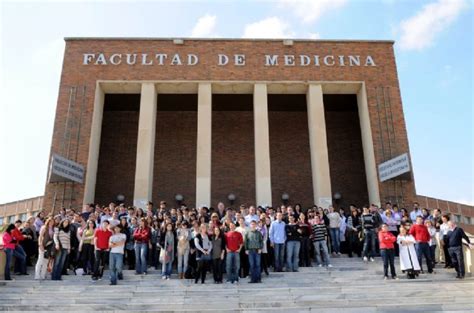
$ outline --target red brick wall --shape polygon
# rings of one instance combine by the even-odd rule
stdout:
[[[153,200],[155,204],[162,200],[167,201],[169,207],[175,206],[175,194],[179,193],[184,196],[184,203],[193,206],[195,202],[196,182],[196,151],[197,129],[197,99],[196,95],[184,97],[164,95],[158,95],[158,106],[155,141],[154,173],[153,188]],[[174,111],[179,108],[186,109],[183,111]]]
[[[368,204],[368,196],[364,161],[359,120],[357,108],[357,104],[355,96],[340,95],[324,95],[326,128],[327,136],[328,152],[330,167],[331,187],[332,193],[339,192],[342,196],[337,205],[347,208],[352,203],[361,206]]]
[[[292,204],[300,203],[304,208],[313,205],[313,196],[311,166],[309,146],[308,116],[307,117],[305,96],[271,95],[268,98],[269,114],[270,157],[271,163],[272,202],[274,206],[282,205],[281,195],[286,192],[290,196],[289,203]]]
[[[76,104],[85,103],[79,141],[73,140],[70,147],[73,152],[78,146],[77,163],[87,165],[96,80],[206,80],[271,81],[364,81],[366,85],[376,162],[378,163],[409,150],[392,42],[342,42],[320,41],[295,42],[293,46],[284,46],[281,41],[254,40],[185,40],[184,45],[174,45],[170,40],[68,40],[66,44],[64,62],[58,96],[58,101],[51,148],[51,153],[61,153],[71,88],[76,87],[81,92],[85,86],[85,94],[78,92]],[[200,59],[199,64],[192,66],[153,65],[149,66],[121,64],[117,66],[83,65],[83,53],[117,53],[156,53],[179,54],[193,53],[198,54]],[[267,67],[263,66],[265,54],[279,54],[282,59],[284,54],[333,55],[359,55],[363,58],[370,54],[377,65],[376,67],[366,66],[355,67],[345,66],[322,66]],[[380,183],[381,199],[397,199],[402,203],[411,203],[416,197],[414,181]],[[231,64],[224,66],[217,66],[217,53],[225,53],[231,56],[236,53],[246,54],[246,66],[237,66]],[[71,186],[67,186],[64,196],[60,192],[58,201],[64,201],[59,198],[71,199],[70,206],[81,206],[83,196],[83,185],[75,184],[73,193]],[[51,208],[55,189],[55,185],[45,184],[45,208]],[[74,121],[71,133],[73,137],[78,131],[79,104],[73,110]],[[382,149],[382,143],[391,141],[391,149]],[[380,87],[384,88],[385,100],[381,100]],[[383,120],[386,124],[378,125]]]
[[[139,111],[104,111],[102,132],[96,185],[95,202],[104,205],[116,200],[117,194],[124,194],[126,204],[133,204],[133,196],[134,190],[136,155],[137,147],[138,125]]]
[[[254,128],[252,95],[213,95],[212,129],[211,194],[211,205],[216,207],[218,201],[223,201],[226,205],[230,205],[227,199],[227,195],[232,192],[237,196],[234,206],[244,203],[249,204],[255,204],[255,169],[254,146]],[[235,111],[236,107],[240,107],[241,111]]]

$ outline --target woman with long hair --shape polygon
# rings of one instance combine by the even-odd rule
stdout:
[[[133,236],[135,243],[136,270],[136,274],[147,274],[147,259],[148,245],[150,238],[150,229],[148,226],[146,219],[142,217],[139,221],[139,226],[134,231]]]
[[[39,233],[38,240],[38,258],[35,269],[35,280],[45,280],[46,276],[48,265],[49,258],[53,258],[54,252],[54,243],[53,239],[55,222],[53,218],[49,217],[41,228]]]
[[[200,225],[200,232],[195,236],[194,242],[196,249],[197,253],[196,258],[198,262],[198,267],[195,279],[196,285],[201,277],[201,283],[204,284],[205,282],[207,269],[208,267],[208,263],[211,259],[212,253],[211,255],[212,249],[212,243],[208,235],[208,229],[207,224],[204,223]]]
[[[214,227],[213,231],[212,240],[212,254],[213,274],[214,282],[219,284],[223,282],[223,272],[222,263],[224,258],[225,252],[225,240],[222,232],[219,227]]]
[[[26,258],[24,254],[18,252],[15,248],[17,243],[17,239],[13,235],[13,230],[17,227],[13,224],[9,224],[7,228],[3,235],[4,250],[6,254],[6,260],[4,272],[5,280],[12,280],[10,274],[10,268],[12,257],[15,256],[16,262],[20,262],[21,268],[25,267]]]
[[[83,268],[83,275],[91,275],[92,273],[95,260],[94,251],[94,236],[96,225],[94,221],[88,220],[86,226],[83,230],[81,236],[80,245],[81,257],[81,261]]]
[[[172,273],[172,266],[174,259],[175,251],[174,251],[176,239],[172,223],[167,223],[165,227],[165,233],[161,236],[160,241],[160,245],[164,251],[159,254],[163,256],[162,260],[162,279],[169,280]]]
[[[55,229],[53,238],[56,250],[55,260],[52,275],[52,280],[62,280],[61,277],[62,272],[65,261],[70,251],[71,245],[71,240],[70,223],[68,219],[65,219],[60,222],[59,227]]]

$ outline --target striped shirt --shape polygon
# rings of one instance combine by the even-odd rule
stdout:
[[[64,249],[70,250],[70,232],[65,232],[62,230],[57,229],[59,228],[55,228],[54,235],[53,240],[54,238],[55,245],[60,245],[61,248]]]
[[[374,227],[374,219],[372,214],[370,213],[366,214],[364,214],[361,216],[361,220],[362,228],[365,230],[372,230]]]
[[[312,241],[324,241],[327,235],[327,229],[324,223],[320,224],[313,224],[312,227]]]

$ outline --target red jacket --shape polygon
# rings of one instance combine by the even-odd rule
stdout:
[[[148,243],[148,242],[150,238],[150,229],[147,227],[146,227],[142,229],[140,228],[136,228],[133,234],[133,237],[136,242],[141,243]]]
[[[16,241],[16,245],[19,245],[20,243],[21,240],[22,242],[25,238],[24,236],[19,229],[15,228],[11,231],[11,235]]]
[[[383,232],[385,231],[379,231],[378,236],[380,245],[380,249],[394,249],[394,242],[396,241],[396,237],[390,232],[389,231]]]
[[[425,225],[421,225],[415,224],[410,228],[409,234],[414,236],[414,237],[417,242],[428,243],[430,240],[430,235],[428,229]]]
[[[11,241],[15,240],[14,239],[11,234],[10,234],[6,232],[3,235],[3,244],[5,249],[10,249],[14,250],[15,248],[15,243]]]

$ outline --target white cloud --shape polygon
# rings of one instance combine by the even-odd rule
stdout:
[[[467,2],[464,0],[439,0],[435,2],[425,5],[417,14],[401,22],[399,28],[401,32],[401,36],[399,42],[401,50],[421,50],[431,45],[437,35],[448,27],[460,14],[463,9],[467,7]]]
[[[260,21],[246,25],[244,31],[243,38],[287,38],[294,37],[295,34],[289,29],[289,24],[282,20],[277,17],[270,17]]]
[[[286,9],[290,9],[298,18],[301,18],[304,23],[311,23],[317,20],[323,15],[329,11],[341,8],[347,3],[347,0],[280,0],[280,6]]]
[[[206,14],[198,19],[198,20],[191,33],[191,37],[216,37],[215,30],[217,18],[215,15]]]
[[[321,37],[322,36],[318,33],[309,33],[308,36],[310,39],[320,39]]]

